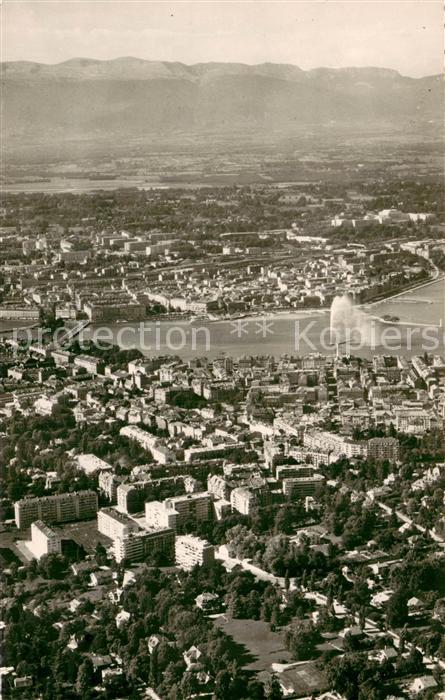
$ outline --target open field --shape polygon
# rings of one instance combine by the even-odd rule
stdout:
[[[62,539],[68,539],[72,540],[85,549],[88,554],[93,553],[96,547],[99,542],[106,547],[109,547],[111,543],[110,539],[98,532],[97,527],[97,520],[81,521],[56,525],[52,526]]]
[[[270,670],[271,663],[281,662],[288,663],[292,661],[291,656],[284,646],[281,633],[273,632],[269,629],[269,624],[263,621],[239,619],[234,619],[227,615],[222,615],[215,620],[215,623],[224,633],[233,638],[235,642],[245,648],[248,655],[247,663],[243,667],[249,670],[256,671]]]

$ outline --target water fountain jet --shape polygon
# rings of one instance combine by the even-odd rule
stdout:
[[[370,342],[371,326],[371,320],[366,313],[354,305],[353,301],[349,295],[346,294],[342,295],[337,295],[333,300],[330,312],[330,332],[331,344],[338,346],[347,343],[367,344]]]

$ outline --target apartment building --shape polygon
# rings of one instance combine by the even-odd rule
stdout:
[[[315,451],[305,448],[291,447],[288,452],[288,455],[300,463],[309,463],[311,467],[319,468],[321,464],[329,465],[331,461],[335,461],[335,454],[330,455],[329,452],[319,451]]]
[[[89,490],[73,492],[35,498],[25,498],[18,501],[14,504],[15,522],[18,529],[23,529],[29,527],[32,522],[39,520],[48,523],[66,522],[89,519],[95,517],[98,507],[98,501],[96,492]]]
[[[394,408],[395,420],[395,427],[398,432],[403,432],[408,434],[421,435],[434,428],[438,427],[438,419],[434,412],[421,408],[400,407],[402,408]]]
[[[150,501],[145,504],[145,519],[147,527],[158,528],[170,528],[177,529],[178,513],[170,502],[169,507],[165,502],[155,501]]]
[[[229,484],[226,479],[222,476],[217,474],[213,474],[208,477],[207,483],[207,487],[208,491],[217,498],[227,500],[230,496],[231,489]]]
[[[51,353],[51,357],[52,357],[56,366],[61,366],[68,365],[72,361],[73,357],[72,353],[68,351],[58,350],[53,350]]]
[[[100,509],[97,514],[97,526],[100,533],[112,539],[120,538],[122,539],[128,536],[131,532],[135,532],[139,530],[139,525],[125,514],[112,507]]]
[[[120,429],[120,435],[136,442],[144,449],[151,452],[154,460],[160,464],[164,465],[173,462],[175,459],[175,455],[171,450],[164,446],[159,444],[158,438],[150,433],[136,426],[127,425]]]
[[[299,478],[303,477],[307,478],[312,476],[314,472],[314,465],[277,465],[275,472],[276,478],[280,480],[287,478]]]
[[[282,488],[284,496],[291,498],[302,498],[308,496],[312,496],[316,491],[317,487],[321,485],[324,481],[324,477],[320,474],[315,473],[311,476],[303,477],[287,478],[283,479],[283,484]]]
[[[61,539],[54,530],[49,527],[41,520],[37,520],[31,524],[31,542],[29,543],[29,547],[36,558],[39,559],[44,555],[53,554],[61,554]]]
[[[367,447],[366,443],[352,440],[341,435],[324,431],[313,430],[305,432],[303,438],[303,445],[309,449],[315,451],[328,452],[339,456],[341,455],[350,458],[366,456],[367,451]]]
[[[154,482],[151,480],[141,480],[122,484],[117,487],[117,503],[119,510],[125,513],[135,513],[144,510],[145,501],[152,496],[154,488]]]
[[[232,509],[244,515],[251,515],[253,511],[259,506],[257,494],[252,490],[242,487],[237,487],[230,493],[230,501]]]
[[[117,490],[120,483],[123,477],[119,476],[115,474],[110,470],[104,470],[99,472],[98,483],[99,490],[106,496],[111,503],[116,502],[117,498]]]
[[[103,361],[98,358],[92,356],[84,355],[79,355],[74,358],[74,365],[75,365],[84,369],[89,373],[95,375],[103,373],[104,369],[104,365]]]
[[[368,459],[376,462],[388,460],[389,461],[397,461],[399,457],[399,440],[392,437],[381,437],[383,438],[375,437],[377,438],[372,438],[367,442],[368,447],[367,451]]]
[[[108,463],[95,455],[90,453],[83,453],[78,455],[77,455],[76,459],[78,468],[83,471],[88,475],[93,473],[96,471],[109,470],[113,467]]]
[[[175,554],[175,534],[173,529],[167,528],[155,528],[153,529],[145,529],[135,532],[130,532],[125,538],[117,538],[113,541],[112,550],[113,555],[118,563],[123,561],[130,562],[142,561],[154,553],[162,553],[166,561],[173,563]]]
[[[40,310],[38,306],[33,306],[26,304],[20,304],[8,302],[7,301],[0,304],[0,319],[22,320],[33,321],[38,321],[40,317]]]
[[[220,458],[228,456],[238,445],[236,443],[228,444],[225,443],[211,447],[195,447],[184,450],[184,458],[185,462],[202,461],[200,460]]]
[[[183,526],[188,520],[199,521],[205,521],[211,519],[213,514],[212,507],[212,500],[209,492],[199,492],[165,499],[163,502],[156,501],[152,501],[145,504],[145,517],[147,525],[151,527],[170,527],[177,529]]]
[[[116,295],[111,293],[106,295],[101,299],[95,299],[84,303],[83,308],[89,319],[93,322],[116,321],[116,320],[137,321],[142,320],[146,318],[146,310],[145,306],[136,302],[126,295]]]
[[[48,396],[41,396],[35,401],[34,405],[34,409],[37,414],[43,416],[48,416],[52,415],[53,409],[57,406],[58,400],[56,396],[46,397]]]
[[[209,566],[213,564],[214,560],[214,547],[205,540],[191,535],[176,537],[175,548],[175,557],[177,565],[184,569],[190,569],[197,565],[200,566]]]

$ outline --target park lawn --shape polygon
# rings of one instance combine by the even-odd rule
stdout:
[[[243,668],[254,671],[270,670],[271,664],[277,662],[288,663],[292,661],[290,653],[285,649],[282,632],[272,632],[267,622],[248,619],[234,619],[225,614],[215,619],[215,624],[236,643],[244,647],[247,656],[244,660]]]
[[[97,527],[97,519],[86,521],[80,521],[69,523],[58,523],[52,526],[52,527],[62,539],[72,540],[84,548],[85,551],[88,555],[94,553],[96,547],[99,542],[106,547],[110,546],[112,541],[107,537],[98,532]]]

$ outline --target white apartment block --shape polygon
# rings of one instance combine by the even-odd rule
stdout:
[[[144,560],[144,558],[156,552],[162,552],[168,561],[173,562],[174,558],[175,544],[175,534],[173,529],[169,528],[159,528],[161,529],[140,530],[136,532],[132,532],[123,538],[117,538],[113,541],[112,550],[113,555],[117,562],[128,561],[135,562]]]
[[[158,528],[170,528],[177,529],[178,513],[172,504],[167,505],[165,502],[155,501],[146,502],[145,507],[145,519],[147,527]]]
[[[253,491],[243,487],[237,487],[230,493],[230,501],[232,509],[244,515],[250,515],[254,509],[256,509],[258,505],[258,499],[256,493]]]
[[[71,492],[35,498],[24,498],[14,503],[15,521],[18,529],[26,528],[30,526],[32,522],[39,520],[47,523],[66,522],[89,519],[95,517],[98,509],[98,500],[96,492],[91,490],[85,490],[83,491]]]
[[[34,404],[34,408],[36,413],[42,416],[48,416],[52,415],[52,413],[57,404],[57,397],[51,397],[41,396]]]
[[[49,527],[41,520],[37,520],[31,524],[31,542],[29,543],[29,547],[36,558],[40,559],[42,556],[50,554],[61,554],[61,539],[54,530]]]
[[[211,459],[221,458],[227,456],[232,450],[238,446],[238,443],[235,442],[231,443],[222,443],[214,446],[202,447],[193,447],[189,448],[184,451],[184,458],[185,462],[190,462]]]
[[[88,475],[94,473],[95,471],[112,470],[112,466],[108,463],[95,455],[90,453],[83,453],[78,455],[77,455],[76,459],[78,468],[83,471]]]
[[[186,569],[190,569],[197,565],[202,566],[210,566],[214,561],[214,547],[205,540],[191,535],[176,537],[175,548],[175,552],[176,564],[182,568]]]
[[[290,497],[303,497],[310,496],[314,494],[318,486],[324,482],[324,477],[320,474],[315,473],[309,477],[284,478],[282,489],[285,496]]]
[[[367,446],[365,442],[358,442],[337,434],[326,431],[312,430],[314,431],[306,431],[303,437],[303,445],[311,450],[332,453],[339,456],[342,455],[349,458],[366,456],[367,450]]]
[[[378,462],[379,461],[397,461],[399,457],[399,440],[391,437],[381,437],[383,438],[376,437],[368,440],[368,446],[367,453],[368,459]]]
[[[81,367],[91,374],[95,375],[101,373],[103,369],[103,361],[98,358],[92,356],[84,355],[77,355],[74,360],[74,365]]]
[[[166,499],[162,502],[156,501],[147,502],[145,505],[145,516],[146,522],[149,527],[171,527],[175,529],[184,525],[189,519],[195,521],[202,521],[209,520],[212,516],[212,500],[209,492],[199,492]]]
[[[97,526],[100,533],[112,539],[121,538],[125,538],[131,533],[139,530],[138,524],[130,517],[114,508],[113,507],[100,509],[97,514]]]
[[[157,437],[138,427],[127,425],[120,429],[120,435],[127,437],[127,438],[136,442],[144,449],[151,452],[154,460],[160,464],[164,465],[174,461],[175,457],[173,452],[165,446],[158,444],[159,442]]]
[[[228,499],[230,496],[230,487],[226,480],[223,476],[217,474],[213,474],[208,477],[207,481],[207,485],[208,491],[216,497],[220,499]]]
[[[99,472],[98,483],[99,488],[102,493],[107,496],[110,501],[115,501],[117,497],[117,492],[118,486],[122,478],[116,475],[111,471],[104,470]]]
[[[431,411],[421,408],[405,408],[403,407],[394,409],[395,419],[395,426],[397,431],[409,434],[421,435],[435,427],[437,427],[438,423],[437,416]]]

